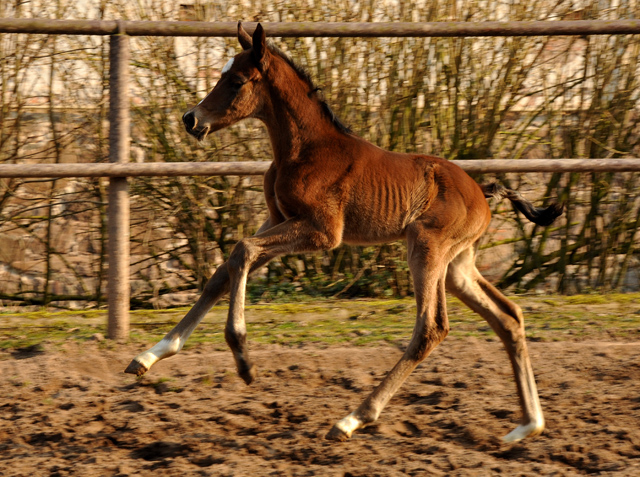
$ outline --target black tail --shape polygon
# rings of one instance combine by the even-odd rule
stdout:
[[[563,214],[564,204],[553,203],[548,208],[539,208],[534,206],[531,202],[526,199],[518,192],[507,188],[497,183],[493,183],[480,186],[486,198],[492,198],[501,199],[506,198],[510,200],[515,208],[523,214],[526,218],[535,223],[542,226],[547,226],[553,223],[556,218]]]

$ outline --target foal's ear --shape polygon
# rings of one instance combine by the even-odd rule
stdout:
[[[242,26],[242,22],[238,20],[238,38],[239,42],[244,50],[248,50],[251,49],[252,45],[252,39],[251,37]]]
[[[264,29],[259,22],[253,34],[253,41],[252,39],[253,47],[253,56],[259,66],[259,69],[263,71],[267,68],[267,54],[266,35]]]

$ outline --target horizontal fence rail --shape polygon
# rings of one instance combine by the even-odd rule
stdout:
[[[640,34],[640,20],[626,19],[628,20],[526,21],[490,22],[376,22],[372,23],[342,22],[327,23],[305,22],[263,22],[267,35],[274,37],[471,37],[494,36],[534,36]],[[233,22],[148,21],[71,20],[35,19],[27,18],[1,18],[0,23],[0,33],[68,34],[73,35],[111,35],[122,31],[131,36],[176,36],[235,37],[237,33],[237,23]],[[242,23],[248,31],[253,31],[257,23],[253,22]]]
[[[263,175],[272,163],[268,161],[263,162],[239,162],[195,163],[184,162],[168,163],[98,163],[38,164],[0,164],[0,178],[45,178],[90,177],[187,176],[254,175]],[[640,172],[640,158],[628,159],[523,159],[519,160],[503,159],[455,160],[451,161],[470,173],[537,172]]]

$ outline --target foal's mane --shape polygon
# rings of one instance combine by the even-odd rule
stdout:
[[[351,129],[343,123],[341,121],[336,115],[326,101],[317,94],[322,89],[316,86],[309,72],[301,66],[297,64],[282,50],[273,43],[274,42],[269,41],[267,46],[270,51],[283,59],[310,88],[309,97],[314,97],[319,101],[323,113],[340,132],[351,134]]]

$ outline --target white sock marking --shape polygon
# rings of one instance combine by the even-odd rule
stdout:
[[[543,418],[525,425],[521,425],[502,438],[503,442],[508,443],[516,442],[525,438],[529,436],[534,436],[539,434],[543,431],[544,427],[544,420]]]
[[[353,412],[338,422],[335,426],[342,431],[349,437],[351,436],[354,431],[362,427],[362,421],[356,417]]]
[[[164,338],[150,349],[138,355],[135,359],[137,361],[144,366],[147,370],[150,369],[153,364],[162,359],[175,355],[182,347],[184,343],[180,338],[175,339],[171,341],[165,338]]]

